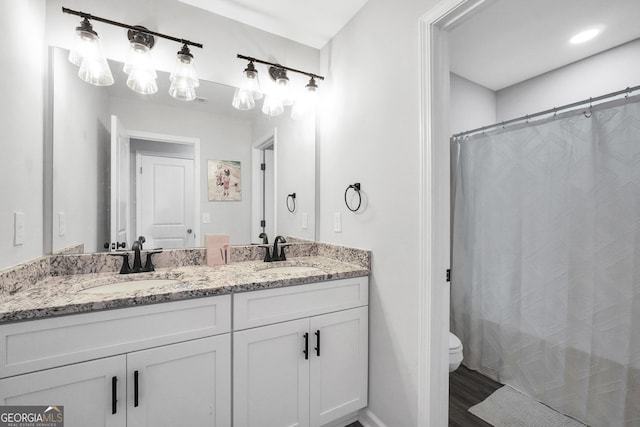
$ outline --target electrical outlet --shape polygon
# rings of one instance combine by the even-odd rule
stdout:
[[[341,217],[341,213],[339,212],[335,212],[334,215],[334,232],[341,232],[342,230]]]
[[[207,212],[203,212],[202,215],[202,223],[206,224],[210,223],[210,214]]]
[[[302,229],[307,229],[308,227],[308,213],[304,212],[303,212],[301,216],[302,218]]]
[[[24,245],[25,240],[25,218],[24,213],[20,212],[14,212],[14,246]]]
[[[59,237],[64,237],[66,233],[66,222],[65,213],[63,212],[59,212],[58,215],[58,223],[59,221],[58,227],[58,231]]]

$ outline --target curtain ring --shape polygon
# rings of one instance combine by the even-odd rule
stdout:
[[[361,206],[362,199],[360,193],[361,187],[360,183],[354,183],[353,185],[349,185],[346,189],[344,195],[344,200],[347,207],[350,211],[355,212],[359,210]],[[356,207],[352,208],[349,204],[347,200],[347,194],[349,190],[350,189],[354,189],[358,196],[358,202]]]
[[[296,207],[296,203],[295,201],[296,197],[296,193],[292,193],[287,196],[286,203],[288,211],[292,213],[295,211]],[[292,203],[289,201],[291,200]],[[291,204],[292,204],[292,208],[291,205]]]

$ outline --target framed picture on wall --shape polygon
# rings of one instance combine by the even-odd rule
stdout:
[[[208,172],[208,201],[239,201],[242,199],[241,184],[241,161],[219,160],[208,160],[207,164]]]

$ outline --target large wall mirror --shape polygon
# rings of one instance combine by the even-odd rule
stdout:
[[[109,61],[116,83],[108,87],[91,86],[76,77],[77,69],[67,61],[68,51],[60,48],[49,48],[49,135],[46,139],[50,160],[50,183],[45,190],[45,226],[51,242],[45,241],[45,252],[56,252],[81,244],[86,252],[105,251],[105,244],[124,243],[128,249],[137,235],[146,235],[148,246],[170,248],[203,246],[205,234],[228,234],[233,245],[256,243],[260,232],[265,229],[270,238],[277,234],[315,241],[315,116],[294,120],[287,116],[267,117],[258,110],[238,111],[231,106],[234,88],[216,83],[201,80],[196,102],[177,101],[168,95],[169,75],[158,71],[158,94],[140,95],[128,89],[121,64]],[[287,196],[296,192],[295,208],[292,213],[287,205]],[[267,164],[263,173],[261,163]]]

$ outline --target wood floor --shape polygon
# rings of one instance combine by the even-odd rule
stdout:
[[[490,379],[475,371],[473,371],[461,365],[457,370],[449,374],[449,427],[493,427],[481,419],[468,412],[469,408],[482,401],[503,385]],[[362,427],[362,425],[357,421],[345,427]]]
[[[481,427],[486,426],[491,427],[491,425],[470,413],[467,409],[484,400],[496,390],[503,385],[461,365],[457,370],[449,374],[449,427]]]

